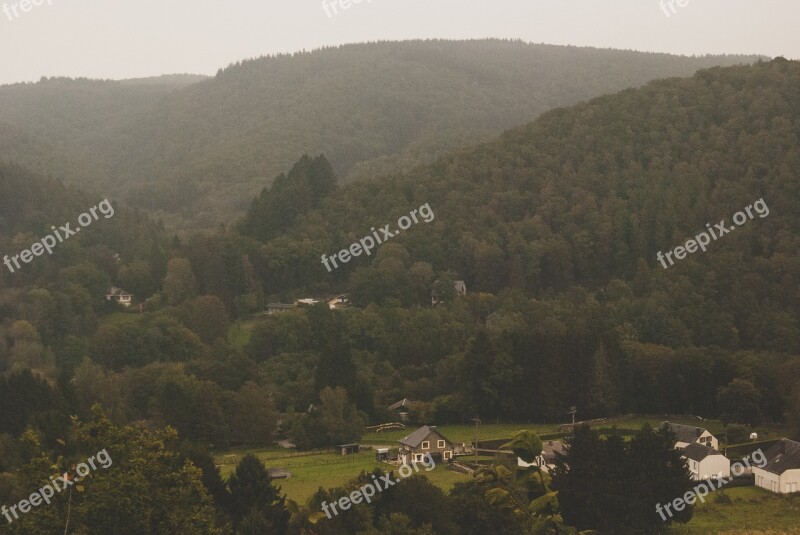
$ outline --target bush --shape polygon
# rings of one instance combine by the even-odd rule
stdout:
[[[727,444],[741,444],[746,442],[749,440],[750,432],[744,425],[733,424],[726,427],[727,440]]]

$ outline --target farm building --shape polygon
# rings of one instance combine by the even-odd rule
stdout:
[[[360,450],[359,444],[346,444],[340,445],[335,446],[335,452],[344,455],[357,454]]]
[[[767,460],[766,465],[762,468],[753,465],[753,472],[756,486],[778,493],[791,493],[800,491],[800,443],[784,438],[768,449],[764,454]]]
[[[278,468],[274,467],[272,468],[268,468],[267,471],[268,476],[271,480],[278,479],[287,479],[291,477],[291,473],[287,470],[283,468]]]

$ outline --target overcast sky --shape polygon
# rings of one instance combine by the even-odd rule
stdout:
[[[217,69],[237,60],[277,52],[287,52],[345,43],[420,38],[517,38],[536,43],[605,47],[686,54],[727,53],[754,53],[800,59],[800,0],[673,0],[673,10],[656,0],[363,0],[344,9],[349,0],[328,0],[328,15],[319,0],[34,0],[42,5],[27,4],[30,0],[0,0],[0,83],[37,80],[42,76],[60,75],[118,79],[172,73],[214,74]]]

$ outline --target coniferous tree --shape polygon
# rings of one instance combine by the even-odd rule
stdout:
[[[280,489],[273,485],[262,463],[251,453],[242,458],[228,484],[230,489],[231,499],[231,509],[234,526],[238,528],[244,525],[249,530],[266,525],[271,528],[268,532],[282,535],[287,532],[289,520],[291,515],[286,507],[285,496],[280,493]]]

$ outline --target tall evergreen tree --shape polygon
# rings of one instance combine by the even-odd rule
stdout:
[[[247,529],[267,525],[271,528],[265,532],[278,535],[283,535],[287,532],[290,515],[285,502],[285,496],[280,493],[280,489],[273,485],[262,463],[253,454],[248,454],[241,460],[229,481],[229,486],[231,494],[231,510],[235,527],[249,526]]]

